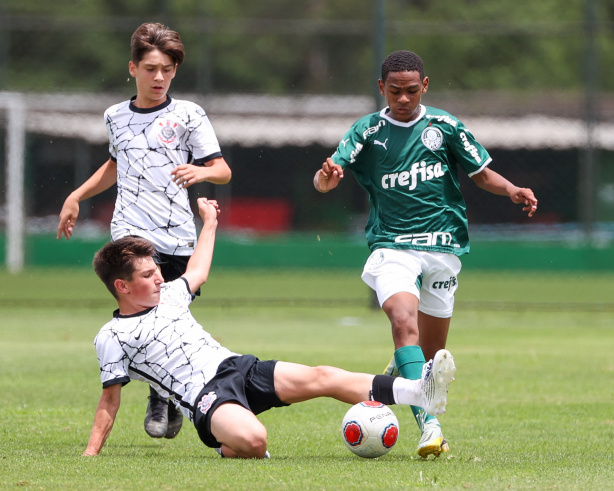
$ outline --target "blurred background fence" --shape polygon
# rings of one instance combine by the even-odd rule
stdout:
[[[461,175],[469,212],[473,251],[464,261],[468,267],[614,270],[614,9],[611,0],[531,1],[487,1],[313,0],[308,2],[227,0],[97,0],[58,0],[54,2],[5,0],[0,3],[0,187],[3,191],[0,260],[16,271],[21,266],[10,255],[10,237],[23,231],[22,240],[11,244],[24,253],[25,265],[88,265],[97,246],[108,239],[108,227],[116,194],[111,190],[83,203],[75,236],[68,242],[55,240],[58,214],[65,197],[109,157],[102,113],[108,106],[133,96],[135,87],[127,72],[130,35],[144,21],[163,22],[181,33],[188,54],[171,86],[171,95],[200,103],[208,113],[234,177],[228,186],[196,185],[190,193],[217,198],[223,206],[216,260],[222,266],[292,267],[296,266],[361,267],[367,254],[363,233],[367,204],[365,192],[349,177],[336,191],[323,196],[314,190],[311,178],[354,120],[383,106],[376,86],[382,59],[392,50],[409,49],[422,55],[431,83],[423,103],[447,110],[461,119],[494,156],[492,167],[518,185],[532,187],[540,201],[539,213],[530,221],[510,200],[480,191]],[[20,159],[14,145],[23,125],[23,175],[12,172],[11,158]],[[23,188],[23,207],[14,191],[15,186]]]

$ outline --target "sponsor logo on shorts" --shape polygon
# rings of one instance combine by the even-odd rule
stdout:
[[[198,402],[197,406],[199,410],[200,410],[202,414],[206,415],[209,410],[214,402],[217,398],[216,393],[212,391],[202,397],[201,401]]]
[[[382,251],[377,251],[373,253],[372,253],[368,260],[368,267],[371,269],[376,268],[380,265],[381,265],[384,260],[384,255]]]
[[[432,285],[433,290],[434,289],[445,290],[449,291],[453,288],[457,286],[457,277],[453,276],[451,276],[448,280],[440,281],[434,281]]]

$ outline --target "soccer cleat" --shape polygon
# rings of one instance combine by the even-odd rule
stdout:
[[[426,422],[422,435],[418,445],[417,452],[421,457],[426,458],[430,455],[437,457],[443,452],[449,452],[449,446],[442,433],[440,425],[434,422]]]
[[[393,356],[390,361],[383,373],[384,375],[395,376],[400,376],[400,373],[396,365],[396,362],[394,356]]]
[[[168,410],[169,406],[167,400],[164,398],[159,396],[155,390],[150,387],[150,393],[144,425],[145,430],[148,435],[154,438],[161,438],[166,436],[169,424],[168,417]]]
[[[165,438],[170,439],[174,438],[179,432],[182,426],[183,420],[183,416],[180,410],[176,408],[175,404],[169,400],[168,405],[168,417],[167,419],[168,423],[167,430],[164,436]]]
[[[435,416],[445,413],[445,409],[449,385],[454,380],[454,376],[456,369],[452,355],[449,351],[442,349],[437,352],[432,360],[424,364],[422,372],[422,380],[421,389],[423,401],[421,406],[427,413]]]

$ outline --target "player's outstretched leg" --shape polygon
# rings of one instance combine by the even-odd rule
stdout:
[[[444,414],[449,385],[454,380],[454,376],[456,369],[453,358],[450,352],[444,349],[438,351],[432,360],[424,364],[422,374],[422,395],[424,399],[423,409],[427,412],[433,415]],[[418,447],[418,454],[425,459],[429,455],[439,456],[441,452],[449,451],[448,445],[442,435],[440,426],[434,420],[433,424],[426,423]]]
[[[144,427],[147,434],[154,438],[162,438],[166,436],[169,424],[168,413],[169,405],[167,399],[162,397],[150,386],[150,392],[146,415],[144,422]]]

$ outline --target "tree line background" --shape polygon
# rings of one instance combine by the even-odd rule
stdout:
[[[595,55],[608,69],[614,57],[614,2],[601,0],[540,0],[501,0],[496,2],[473,0],[406,1],[402,0],[311,0],[304,2],[281,0],[127,0],[3,0],[0,7],[0,90],[41,91],[120,91],[127,88],[127,62],[129,58],[129,36],[142,21],[160,21],[179,31],[187,48],[187,59],[174,83],[174,90],[187,92],[299,94],[373,94],[378,41],[385,53],[399,48],[419,52],[438,91],[506,90],[521,96],[529,91],[572,93],[585,89],[588,63]],[[599,73],[598,90],[614,92],[614,78]]]

